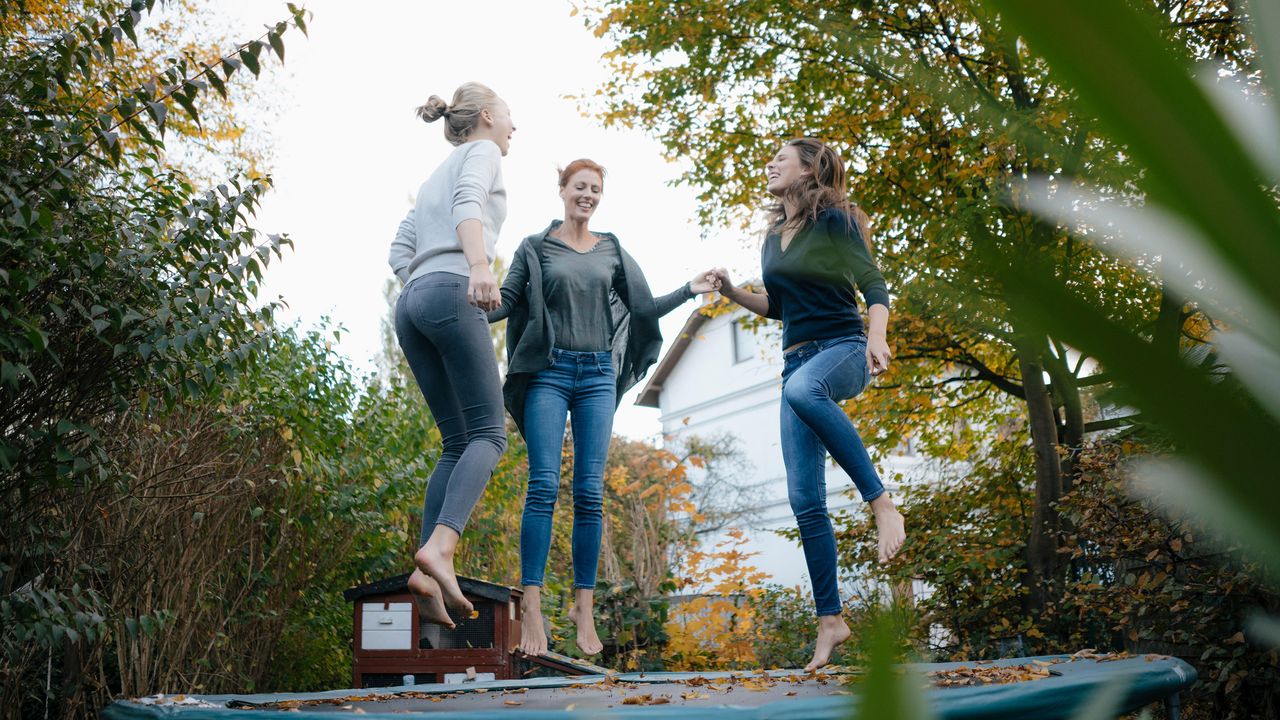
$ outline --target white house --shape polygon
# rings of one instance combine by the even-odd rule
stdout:
[[[782,358],[779,328],[744,329],[738,321],[747,312],[737,307],[735,312],[711,318],[696,310],[690,315],[675,342],[662,359],[637,398],[637,405],[659,408],[665,445],[677,450],[692,436],[710,437],[726,433],[736,436],[749,475],[741,482],[760,486],[759,501],[754,518],[743,528],[750,540],[747,551],[758,553],[751,561],[776,583],[789,586],[808,583],[806,567],[799,545],[776,534],[774,530],[796,526],[787,498],[785,474],[779,438],[779,422]],[[903,446],[884,456],[877,467],[885,484],[892,492],[897,477],[917,477],[927,472],[924,461],[909,446]],[[849,477],[828,458],[827,472],[828,506],[832,511],[863,504],[844,493],[853,485]],[[712,547],[724,537],[723,532],[702,538],[703,547]]]

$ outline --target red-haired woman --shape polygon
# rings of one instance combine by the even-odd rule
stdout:
[[[662,343],[657,319],[699,294],[719,287],[710,272],[701,273],[671,293],[655,299],[639,267],[612,233],[591,231],[588,224],[603,196],[604,168],[589,159],[570,162],[559,174],[559,193],[564,205],[564,218],[522,241],[501,289],[502,307],[488,315],[491,322],[507,318],[508,373],[503,389],[506,406],[525,439],[528,450],[529,481],[521,529],[521,556],[523,621],[520,648],[535,655],[548,649],[539,598],[550,546],[553,513],[560,482],[561,455],[567,419],[571,419],[574,448],[572,552],[575,598],[570,617],[577,625],[577,648],[592,655],[603,650],[592,615],[602,522],[603,475],[618,399],[655,363]]]
[[[848,201],[844,165],[834,150],[814,138],[802,138],[786,143],[766,165],[767,190],[777,200],[768,210],[768,231],[762,250],[762,275],[766,292],[758,293],[734,286],[724,268],[716,268],[722,294],[756,314],[783,321],[784,363],[780,426],[790,505],[796,517],[813,591],[819,627],[814,656],[805,669],[811,671],[828,663],[832,649],[849,637],[850,629],[840,617],[835,540],[826,505],[825,460],[827,452],[850,477],[875,516],[880,559],[883,563],[897,553],[905,539],[903,518],[884,489],[862,441],[839,401],[859,395],[873,376],[887,370],[891,356],[886,337],[889,309],[888,290],[869,249],[866,215]],[[869,327],[865,328],[858,311],[855,289],[860,290],[868,307]]]

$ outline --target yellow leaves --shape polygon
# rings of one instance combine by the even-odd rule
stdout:
[[[621,703],[625,705],[661,705],[670,703],[670,696],[664,695],[639,694],[627,696]]]
[[[1035,662],[1031,664],[1004,666],[970,667],[964,666],[950,670],[933,671],[928,674],[934,685],[942,687],[956,687],[1006,684],[1039,680],[1052,676],[1047,663]]]
[[[654,495],[655,494],[663,492],[663,486],[659,484],[653,484],[640,493],[639,498],[640,500],[644,500]]]

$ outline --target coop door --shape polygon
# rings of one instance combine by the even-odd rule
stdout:
[[[395,603],[369,602],[363,604],[361,646],[363,650],[407,650],[413,648],[412,627],[412,603]]]

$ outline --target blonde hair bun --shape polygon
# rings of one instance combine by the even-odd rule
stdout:
[[[440,96],[432,95],[425,104],[415,109],[418,117],[429,123],[441,118],[445,119],[444,135],[447,141],[456,146],[465,143],[481,121],[482,113],[502,102],[496,93],[486,86],[476,82],[467,82],[457,88],[450,103],[446,103]]]
[[[426,103],[416,108],[416,113],[419,118],[428,123],[430,123],[444,116],[448,111],[448,103],[437,95],[431,95]]]

